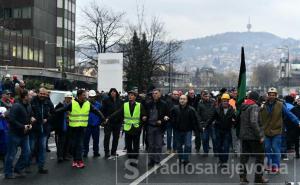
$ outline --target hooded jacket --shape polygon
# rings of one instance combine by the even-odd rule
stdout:
[[[244,103],[241,105],[240,120],[240,139],[243,140],[251,140],[258,141],[264,137],[264,133],[262,124],[259,117],[260,108],[253,100],[247,99],[246,99]]]
[[[119,96],[119,93],[115,90],[117,92],[117,96],[115,102],[111,96],[111,92],[115,89],[111,89],[108,95],[109,95],[108,98],[104,99],[103,102],[103,106],[102,110],[105,117],[109,117],[110,116],[115,112],[122,108],[123,102],[121,100]],[[116,126],[121,126],[123,122],[123,120],[118,117],[114,117],[110,119],[110,124]]]

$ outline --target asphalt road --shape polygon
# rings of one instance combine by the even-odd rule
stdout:
[[[100,141],[101,158],[93,158],[91,150],[89,158],[85,159],[86,168],[82,169],[72,169],[71,162],[66,162],[58,164],[56,161],[55,145],[51,138],[50,147],[52,152],[47,154],[47,167],[50,173],[46,175],[41,175],[37,173],[37,167],[33,166],[32,173],[27,175],[26,178],[20,178],[13,180],[4,180],[0,171],[0,184],[7,185],[90,185],[137,184],[201,184],[205,185],[212,184],[216,185],[219,184],[239,184],[239,178],[237,173],[236,164],[240,159],[233,155],[230,157],[228,170],[222,170],[217,167],[218,159],[211,155],[207,157],[197,154],[191,154],[191,164],[185,167],[178,165],[176,154],[164,154],[163,157],[162,165],[151,169],[147,167],[148,156],[141,151],[141,156],[140,156],[137,168],[131,167],[123,149],[124,147],[124,138],[120,138],[118,153],[121,155],[118,158],[104,159],[103,146],[103,130],[101,130]],[[290,160],[281,162],[285,167],[281,174],[266,174],[266,177],[270,179],[270,184],[284,184],[290,181],[295,181],[300,182],[300,160],[295,160],[291,157]],[[253,182],[254,177],[252,174],[248,179]]]

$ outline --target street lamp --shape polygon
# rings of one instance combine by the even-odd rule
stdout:
[[[61,59],[61,64],[60,62],[61,67],[60,65],[61,69],[61,77],[63,80],[65,76],[64,72],[65,73],[64,58],[62,54],[62,45],[60,44],[54,43],[50,43],[47,41],[46,40],[45,45],[54,45],[59,48],[60,54],[61,55],[59,55]]]

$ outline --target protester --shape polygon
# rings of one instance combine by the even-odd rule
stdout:
[[[154,89],[152,93],[152,101],[151,101],[145,105],[147,106],[145,107],[147,114],[148,119],[146,124],[147,126],[147,139],[149,147],[148,146],[149,160],[148,167],[152,167],[155,165],[160,163],[161,159],[162,147],[163,141],[163,137],[166,126],[166,121],[170,120],[169,119],[168,114],[168,109],[167,105],[165,101],[161,100],[161,93],[159,89]]]
[[[202,132],[201,137],[202,135],[202,140],[204,155],[207,156],[209,152],[209,144],[210,138],[212,139],[213,149],[213,153],[217,153],[216,139],[215,134],[215,129],[213,124],[208,121],[213,117],[215,109],[214,106],[214,102],[210,99],[210,95],[207,91],[203,91],[201,99],[198,105],[197,111],[198,113],[200,124],[200,128],[199,135],[201,131]],[[201,147],[196,145],[196,152],[199,152],[200,148]]]
[[[115,152],[117,151],[120,132],[122,125],[122,119],[118,118],[112,118],[109,120],[109,124],[105,124],[104,127],[104,135],[105,133],[104,140],[104,144],[105,158],[107,159],[111,156],[115,156],[119,155]],[[105,117],[107,117],[111,116],[111,114],[122,108],[122,102],[119,96],[118,92],[115,88],[111,88],[108,94],[108,98],[104,99],[103,102],[103,113]],[[110,151],[110,140],[111,134],[113,138],[112,141],[112,146]]]
[[[187,165],[190,161],[189,160],[189,156],[191,152],[192,148],[192,131],[199,132],[197,114],[194,108],[188,105],[188,97],[185,95],[181,95],[179,101],[179,105],[177,105],[172,109],[170,114],[171,122],[173,125],[174,123],[174,128],[176,131],[176,143],[179,162],[181,164]]]
[[[125,134],[125,143],[127,151],[127,155],[129,159],[133,159],[130,161],[132,166],[137,166],[139,153],[140,138],[142,127],[142,120],[144,123],[147,119],[146,115],[145,110],[142,104],[138,102],[136,102],[136,99],[138,94],[133,90],[132,90],[128,92],[128,97],[129,101],[124,103],[124,105],[116,112],[109,116],[107,120],[106,119],[107,124],[110,124],[110,120],[115,119],[120,119],[124,120],[124,129],[123,127]]]
[[[287,150],[291,152],[294,151],[295,151],[296,155],[297,160],[298,159],[300,158],[299,151],[299,144],[300,128],[296,125],[290,122],[287,122]],[[296,101],[296,105],[291,110],[292,113],[300,119],[300,101],[299,96],[298,99]]]
[[[16,177],[14,173],[19,176],[24,177],[25,175],[23,171],[27,165],[29,160],[30,153],[29,138],[28,133],[32,128],[31,123],[36,120],[32,117],[31,118],[32,113],[31,104],[30,106],[28,95],[28,91],[24,90],[20,95],[20,102],[15,103],[12,107],[9,114],[9,127],[7,151],[5,159],[5,166],[4,173],[6,179],[15,179]],[[21,149],[21,153],[17,163],[13,167],[14,160],[19,146]]]
[[[98,116],[103,120],[105,120],[105,118],[101,111],[97,110],[90,102],[86,100],[86,94],[85,90],[78,90],[77,93],[77,98],[76,98],[69,104],[65,107],[60,108],[55,111],[57,113],[65,112],[69,112],[69,114],[70,139],[72,143],[72,152],[73,160],[72,167],[74,168],[78,168],[80,169],[85,167],[85,165],[83,161],[83,143],[85,132],[86,127],[88,126],[88,122],[89,114],[90,112],[94,113]]]
[[[93,142],[93,149],[94,157],[100,157],[99,148],[100,130],[101,118],[94,114],[95,113],[90,112],[89,114],[88,125],[85,132],[83,152],[83,157],[87,158],[89,150],[89,145],[90,139],[92,136]],[[97,110],[100,110],[102,107],[101,103],[96,100],[96,92],[93,90],[88,91],[89,101]]]
[[[33,155],[34,151],[36,151],[37,156],[37,160],[39,172],[41,174],[47,174],[48,172],[49,171],[45,168],[46,154],[46,145],[48,136],[50,132],[50,124],[48,121],[51,115],[54,111],[54,106],[50,99],[48,97],[48,91],[44,88],[40,88],[37,96],[32,99],[31,103],[33,115],[36,121],[32,123],[32,130],[30,134],[30,148]]]
[[[0,161],[3,161],[3,166],[5,160],[4,160],[7,149],[8,134],[8,130],[7,115],[7,109],[4,107],[0,107]]]
[[[176,133],[174,128],[174,124],[173,124],[170,119],[167,123],[166,127],[167,141],[167,153],[175,153],[177,148],[176,145]],[[167,104],[169,111],[169,112],[175,107],[173,106],[179,105],[179,92],[175,90],[172,93],[170,98],[168,99],[167,100]]]
[[[240,184],[248,184],[249,182],[247,179],[247,169],[246,165],[252,152],[256,159],[255,162],[256,169],[255,170],[255,178],[254,183],[266,183],[269,181],[263,177],[264,154],[264,148],[263,144],[264,140],[264,135],[263,126],[259,118],[259,114],[260,108],[258,104],[259,94],[254,91],[249,94],[247,98],[241,107],[240,120],[240,136],[242,147],[242,152],[241,156],[240,161],[243,166],[241,170],[240,179]]]
[[[61,112],[63,113],[58,113],[53,117],[52,122],[53,128],[55,132],[55,138],[57,150],[57,159],[58,163],[60,163],[64,161],[69,161],[70,142],[70,138],[69,119],[69,112]],[[72,99],[73,97],[71,92],[67,92],[64,97],[65,97],[63,102],[60,102],[56,105],[55,110],[57,110],[63,107],[67,107],[70,103],[71,105]]]
[[[280,173],[281,145],[282,141],[283,119],[284,115],[288,119],[292,121],[295,125],[299,125],[299,119],[286,108],[283,103],[277,100],[277,89],[272,87],[268,91],[268,98],[266,103],[262,106],[262,110],[260,111],[260,115],[261,121],[263,125],[265,138],[264,140],[265,150],[267,158],[267,166],[266,171],[272,171],[272,173]]]
[[[8,90],[7,90],[3,91],[3,92],[0,104],[2,105],[0,106],[2,106],[9,110],[11,108],[15,101],[13,97],[11,97],[12,94],[13,93]]]

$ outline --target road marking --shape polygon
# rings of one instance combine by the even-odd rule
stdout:
[[[159,168],[169,161],[170,159],[176,155],[175,153],[171,153],[171,154],[166,157],[166,158],[161,161],[159,165],[156,165],[146,172],[141,176],[137,179],[131,183],[129,184],[132,185],[137,185],[141,183],[143,181],[153,173]],[[195,138],[193,135],[192,140],[192,142]]]

